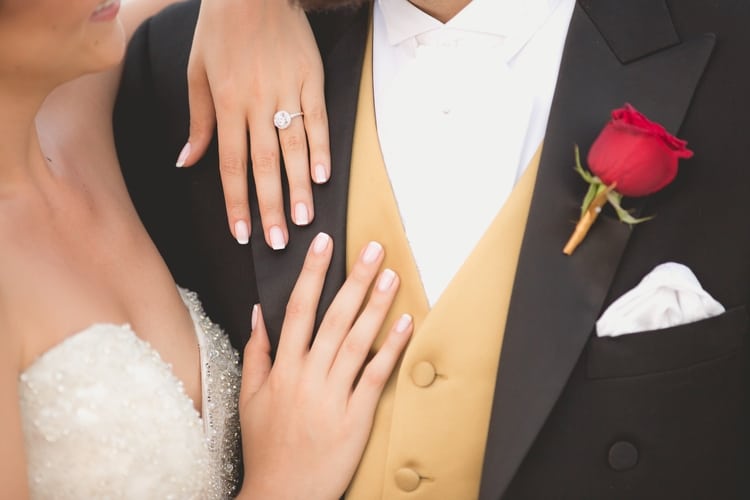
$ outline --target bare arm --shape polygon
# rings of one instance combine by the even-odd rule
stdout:
[[[0,456],[0,483],[2,490],[2,497],[24,500],[29,498],[25,456],[19,404],[18,381],[18,373],[20,365],[20,351],[17,340],[11,335],[3,335],[4,348],[0,350],[0,433],[0,440],[3,444]]]

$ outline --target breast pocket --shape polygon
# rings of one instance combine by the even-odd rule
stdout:
[[[750,322],[745,305],[731,309],[720,315],[695,322],[664,329],[647,331],[610,338],[593,338],[588,345],[586,364],[586,376],[591,379],[598,379],[636,376],[678,370],[725,357],[738,350],[745,341]]]

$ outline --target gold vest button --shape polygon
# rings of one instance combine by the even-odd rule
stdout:
[[[435,381],[437,374],[434,365],[427,361],[423,361],[416,364],[413,368],[411,373],[411,377],[414,383],[419,387],[428,387]]]
[[[395,482],[399,489],[406,492],[411,492],[417,489],[420,483],[421,478],[415,470],[408,468],[401,468],[395,472]]]

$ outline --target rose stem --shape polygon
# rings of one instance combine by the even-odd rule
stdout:
[[[573,233],[563,249],[564,254],[570,256],[580,244],[583,240],[601,211],[602,207],[607,203],[607,196],[615,187],[615,183],[600,192],[592,201],[587,209],[581,217],[576,226]]]

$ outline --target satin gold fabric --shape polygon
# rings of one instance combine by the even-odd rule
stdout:
[[[384,266],[395,270],[401,278],[401,288],[378,341],[378,346],[393,323],[402,313],[409,312],[415,318],[415,332],[399,367],[389,381],[376,413],[370,441],[347,495],[348,500],[452,499],[469,500],[478,496],[483,460],[496,376],[511,293],[541,151],[541,146],[500,212],[434,307],[430,310],[413,256],[410,250],[379,147],[375,121],[372,81],[372,36],[371,32],[362,73],[352,156],[347,228],[347,268],[351,268],[366,243],[372,240],[382,243],[386,253]],[[425,179],[425,189],[429,189],[429,179]],[[450,228],[446,228],[446,237],[450,237]]]

